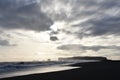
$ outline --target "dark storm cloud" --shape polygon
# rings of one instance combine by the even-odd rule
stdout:
[[[120,48],[120,46],[102,46],[98,45],[94,46],[87,46],[76,44],[70,44],[66,45],[62,45],[57,47],[57,49],[64,50],[69,50],[67,51],[72,50],[78,50],[82,51],[80,50],[86,51],[87,50],[98,51],[102,49],[114,49],[119,50]]]
[[[40,6],[38,2],[35,2],[38,0],[32,1],[34,0],[0,0],[0,25],[2,28],[11,29],[22,29],[35,30],[40,31],[49,30],[50,25],[52,25],[52,23],[53,23],[51,19],[46,16],[41,10]]]

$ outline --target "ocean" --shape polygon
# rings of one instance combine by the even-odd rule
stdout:
[[[71,62],[57,61],[50,61],[46,62],[42,61],[44,62],[40,61],[42,62],[0,62],[0,79],[3,78],[11,77],[25,75],[34,74],[39,73],[43,73],[57,71],[65,70],[70,69],[76,68],[77,67],[63,66],[66,65],[71,64],[75,62]]]
[[[2,78],[6,78],[10,77],[19,76],[32,74],[43,73],[50,72],[59,71],[78,68],[81,68],[79,67],[66,66],[68,65],[77,63],[86,62],[92,62],[96,60],[81,60],[83,61],[79,60],[81,61],[48,61],[44,62],[46,61],[34,62],[0,62],[0,79]]]

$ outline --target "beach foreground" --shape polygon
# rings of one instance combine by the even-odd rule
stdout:
[[[33,74],[29,75],[21,76],[14,77],[1,79],[2,80],[120,80],[120,61],[116,61],[106,60],[108,61],[95,62],[79,63],[71,65],[69,66],[74,66],[78,67],[80,66],[81,68],[74,69],[62,71],[53,72],[38,74]]]

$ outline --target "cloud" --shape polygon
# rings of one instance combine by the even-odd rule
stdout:
[[[99,19],[101,20],[92,19],[84,23],[85,24],[91,25],[91,27],[86,27],[88,28],[84,29],[84,32],[80,32],[82,33],[78,35],[89,36],[94,36],[109,35],[119,35],[120,34],[119,30],[120,32],[120,26],[119,28],[120,22],[120,17],[106,17],[108,18]],[[85,33],[88,32],[90,33]]]
[[[83,50],[84,51],[89,50],[96,51],[94,52],[104,49],[112,49],[119,50],[120,48],[120,46],[102,46],[98,45],[92,46],[86,46],[78,44],[69,44],[67,45],[62,45],[57,47],[57,49],[70,51],[74,51],[78,50],[76,51],[80,50],[79,51]]]
[[[0,29],[0,46],[17,46],[17,45],[13,40],[12,42],[13,38],[14,40],[13,35],[10,35],[12,34],[7,31]]]
[[[120,26],[119,28],[120,22],[120,11],[119,9],[120,5],[120,1],[116,0],[118,1],[111,0],[107,1],[101,0],[91,0],[93,1],[85,0],[52,0],[53,1],[46,0],[42,0],[41,3],[41,10],[49,16],[54,22],[56,21],[60,22],[64,22],[68,24],[70,29],[68,30],[69,29],[65,26],[61,29],[65,32],[64,33],[78,36],[78,38],[82,38],[88,36],[94,36],[111,35],[119,35],[120,33]],[[76,31],[74,30],[79,29]]]
[[[57,41],[59,39],[55,36],[51,36],[50,39],[52,41]]]
[[[93,0],[92,2],[86,3],[88,5],[84,5],[83,3],[85,10],[84,10],[80,12],[79,11],[79,15],[77,15],[79,18],[80,15],[84,17],[82,18],[84,18],[88,17],[89,18],[85,21],[81,23],[81,22],[75,25],[72,26],[74,27],[78,27],[80,28],[79,32],[77,32],[75,33],[79,36],[77,37],[95,36],[110,35],[118,35],[120,34],[119,30],[120,32],[120,26],[119,28],[120,22],[120,16],[119,18],[120,14],[119,5],[120,1],[116,1],[112,0],[108,1],[103,1],[101,0],[100,2],[96,0],[96,1]]]
[[[40,6],[38,2],[37,1],[39,0],[32,1],[34,0],[0,0],[0,27],[1,27],[5,29],[24,29],[31,30],[40,31],[49,30],[49,28],[53,23],[53,21],[42,12]]]
[[[69,29],[65,26],[61,29],[65,32],[63,33],[70,34],[71,32],[71,36],[73,34],[79,37],[80,38],[88,36],[94,36],[109,35],[113,34],[115,35],[119,34],[120,26],[119,28],[120,20],[120,9],[119,11],[120,4],[119,6],[120,1],[108,0],[110,1],[98,0],[91,0],[93,1],[85,0],[51,0],[53,1],[47,0],[21,0],[0,0],[0,25],[2,28],[11,29],[22,29],[35,30],[40,31],[49,30],[51,25],[56,22],[64,22],[68,24],[71,29],[67,30]],[[80,28],[76,31],[75,33],[76,28]]]
[[[120,1],[118,0],[67,0],[0,0],[0,46],[14,46],[16,43],[22,47],[23,49],[24,45],[26,45],[25,47],[30,43],[30,45],[34,44],[34,43],[38,45],[41,50],[43,49],[39,45],[40,42],[40,45],[45,42],[45,48],[52,46],[50,45],[58,46],[56,50],[55,48],[55,53],[59,54],[59,50],[63,50],[63,55],[64,53],[68,55],[69,55],[70,51],[72,56],[74,56],[74,51],[76,55],[79,55],[79,53],[88,55],[95,54],[107,54],[111,56],[115,54],[117,56],[120,51],[120,41],[119,37],[120,33],[120,26],[119,28],[120,22]],[[29,30],[33,30],[33,33],[29,32]],[[20,49],[18,49],[18,52],[20,52]],[[54,49],[53,46],[50,48]],[[15,47],[16,49],[15,50],[17,51],[17,47]],[[24,29],[25,30],[20,30],[20,29]],[[56,41],[57,42],[52,42],[52,41]],[[3,47],[5,50],[3,51],[7,50]],[[26,53],[26,49],[25,49],[25,53]],[[5,33],[2,32],[5,31]],[[13,30],[16,29],[18,30]],[[21,31],[20,33],[18,32]],[[37,33],[35,32],[38,31]],[[92,46],[87,46],[90,45]],[[116,46],[111,46],[114,45]],[[73,50],[73,55],[72,53]]]
[[[0,39],[0,46],[16,46],[16,44],[9,44],[11,43],[7,40]]]

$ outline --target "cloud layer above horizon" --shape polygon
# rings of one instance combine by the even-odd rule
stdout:
[[[0,45],[3,46],[7,46],[7,44],[10,48],[13,43],[15,48],[19,43],[18,39],[12,37],[19,36],[26,37],[30,39],[34,42],[33,38],[31,36],[31,32],[29,36],[29,33],[29,31],[34,31],[36,35],[37,33],[41,36],[38,42],[44,42],[46,41],[57,46],[55,50],[60,50],[64,52],[65,51],[71,52],[72,50],[77,51],[76,53],[79,55],[83,54],[90,55],[115,56],[120,56],[119,54],[120,50],[119,51],[120,41],[120,8],[120,1],[118,0],[108,0],[110,1],[102,0],[0,0],[0,30],[2,31],[0,37]],[[32,32],[32,36],[36,36]],[[27,34],[23,32],[28,32]],[[22,32],[19,32],[20,29]],[[105,53],[103,52],[107,52],[107,54]]]
[[[120,4],[119,6],[120,1],[108,0],[110,1],[98,0],[90,0],[92,1],[86,0],[59,0],[51,0],[53,1],[45,0],[21,0],[1,0],[0,3],[0,25],[2,28],[11,29],[24,29],[40,31],[49,30],[51,25],[52,25],[56,22],[63,22],[70,26],[71,27],[78,28],[79,30],[79,32],[69,31],[69,33],[71,33],[78,34],[79,36],[83,35],[84,36],[92,36],[107,35],[111,34],[115,35],[119,34],[120,26],[119,28],[120,18],[120,9],[119,11]],[[65,29],[60,31],[68,32],[66,30],[67,27],[65,26],[61,28]]]

